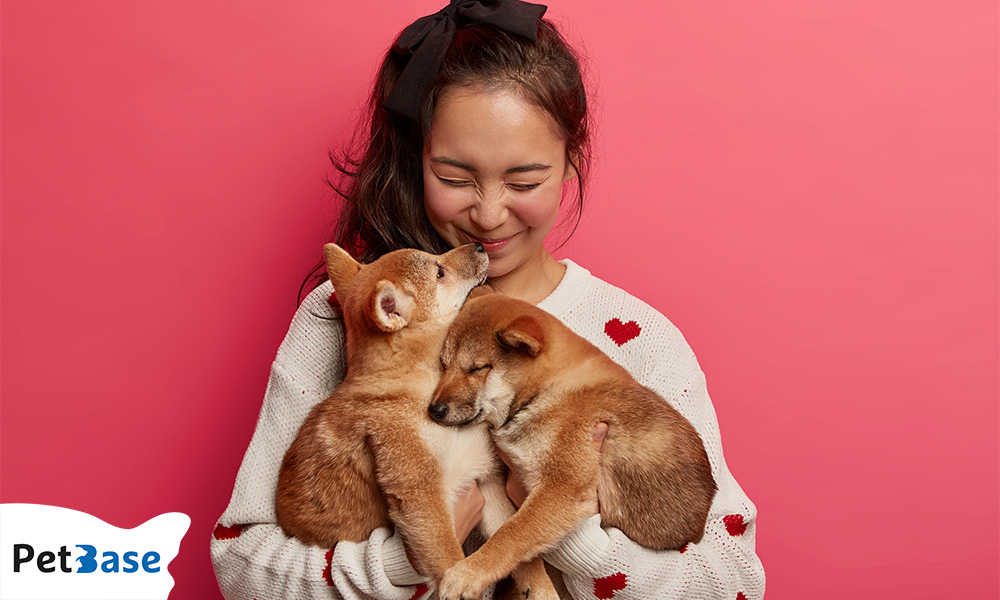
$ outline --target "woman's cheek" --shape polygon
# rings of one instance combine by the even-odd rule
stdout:
[[[468,202],[468,192],[463,188],[454,188],[440,184],[425,187],[425,210],[433,226],[447,241],[454,242],[449,232],[453,233],[456,226],[456,222],[462,215]]]
[[[554,221],[559,209],[561,191],[558,187],[553,194],[553,190],[538,190],[533,193],[524,194],[514,202],[514,208],[521,222],[530,227],[542,227]]]

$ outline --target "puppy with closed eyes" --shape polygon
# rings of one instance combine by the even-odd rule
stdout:
[[[692,425],[660,396],[637,382],[624,368],[549,314],[531,304],[499,294],[482,294],[468,300],[451,326],[440,357],[444,371],[427,411],[439,423],[460,427],[486,422],[493,440],[520,475],[528,493],[521,507],[480,549],[447,571],[438,589],[442,600],[472,599],[518,564],[548,550],[599,507],[602,525],[618,528],[634,541],[653,550],[677,549],[701,539],[716,486],[702,441]],[[594,446],[592,432],[598,422],[608,423],[608,430],[600,453]]]

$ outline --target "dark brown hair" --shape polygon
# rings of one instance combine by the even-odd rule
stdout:
[[[582,213],[585,179],[589,173],[589,125],[586,95],[578,57],[551,23],[541,20],[536,42],[486,25],[472,24],[459,26],[439,73],[421,105],[421,124],[384,110],[383,101],[393,88],[405,64],[405,59],[389,50],[383,60],[368,101],[368,112],[355,137],[362,141],[338,154],[330,154],[336,173],[329,183],[343,200],[333,240],[362,262],[369,262],[390,251],[411,247],[439,254],[451,248],[432,228],[424,210],[422,160],[425,134],[429,131],[437,100],[449,86],[513,89],[553,118],[565,140],[568,158],[576,171],[578,188],[573,231]],[[319,269],[318,281],[325,278]]]

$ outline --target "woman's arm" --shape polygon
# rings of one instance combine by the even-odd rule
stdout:
[[[327,302],[332,290],[328,282],[310,294],[297,312],[275,359],[257,425],[239,471],[230,504],[219,521],[211,540],[212,561],[223,596],[231,600],[278,597],[408,600],[422,596],[424,578],[415,572],[408,562],[401,539],[384,529],[375,530],[367,541],[359,543],[342,542],[330,550],[307,545],[285,535],[276,522],[275,497],[278,475],[283,457],[312,406],[329,396],[345,375],[342,324]]]
[[[295,539],[287,537],[276,523],[262,523],[239,527],[226,527],[220,523],[213,536],[211,547],[213,563],[220,588],[228,600],[246,600],[271,597],[279,598],[366,600],[372,599],[405,600],[420,598],[428,589],[424,578],[415,572],[408,563],[401,541],[383,528],[375,530],[367,541],[358,543],[341,542],[330,550],[302,544]],[[233,529],[238,529],[238,536],[234,537]]]

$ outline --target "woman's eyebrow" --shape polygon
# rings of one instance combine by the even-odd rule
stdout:
[[[431,162],[453,166],[473,173],[476,172],[475,168],[468,164],[453,158],[445,157],[431,157]]]
[[[532,163],[524,165],[511,168],[505,171],[505,174],[521,173],[526,172],[547,170],[553,168],[549,165],[545,165],[540,163]]]
[[[459,160],[447,157],[431,157],[431,162],[453,166],[476,174],[476,169],[472,166]],[[545,170],[551,169],[551,166],[539,163],[531,163],[518,166],[505,170],[504,174],[522,173],[527,172]]]

